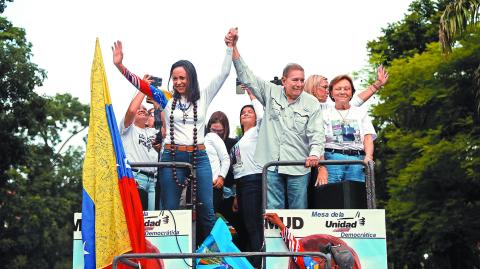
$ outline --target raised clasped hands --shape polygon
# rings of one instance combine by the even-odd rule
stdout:
[[[228,47],[232,47],[236,46],[236,43],[238,39],[238,28],[234,27],[236,28],[230,28],[224,39],[225,43]]]

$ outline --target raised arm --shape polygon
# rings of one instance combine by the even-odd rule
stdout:
[[[227,43],[227,48],[226,52],[221,69],[220,74],[212,80],[205,90],[206,99],[207,105],[208,106],[216,95],[224,83],[230,73],[232,62],[232,45],[230,42],[228,45]]]
[[[145,96],[142,92],[138,91],[134,98],[132,100],[128,108],[124,118],[124,127],[127,128],[134,122],[135,116],[142,103]]]
[[[232,32],[233,27],[227,35],[225,39],[225,43],[231,42],[233,46],[233,53],[232,55],[234,66],[236,70],[238,79],[249,88],[262,105],[265,106],[267,98],[270,94],[270,91],[279,87],[267,81],[265,81],[255,76],[245,63],[241,57],[238,49],[236,45],[238,38],[238,33],[236,30]],[[230,33],[230,38],[228,37]]]
[[[377,70],[377,78],[375,82],[367,87],[367,88],[358,94],[358,99],[356,98],[352,98],[351,105],[356,106],[360,106],[372,96],[382,87],[387,83],[389,77],[388,73],[383,66],[379,66]]]
[[[241,87],[245,89],[250,98],[255,111],[256,117],[256,121],[257,127],[259,126],[263,118],[264,112],[264,107],[253,94],[250,90],[249,88],[242,84]]]
[[[164,108],[168,101],[163,92],[152,85],[148,82],[142,79],[133,73],[128,70],[123,64],[123,49],[121,41],[116,41],[112,47],[113,61],[118,70],[122,73],[127,80],[135,86],[135,87],[146,95],[151,97],[159,104]]]

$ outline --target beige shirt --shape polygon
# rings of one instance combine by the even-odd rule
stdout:
[[[271,161],[303,161],[309,156],[313,155],[318,157],[323,156],[324,152],[325,137],[323,125],[322,114],[318,100],[311,95],[304,92],[292,103],[288,103],[283,86],[279,86],[269,82],[257,78],[248,68],[242,58],[233,61],[237,72],[237,76],[241,82],[247,85],[260,102],[265,108],[265,114],[260,129],[258,141],[255,153],[255,160],[262,166]],[[278,166],[278,172],[290,175],[304,175],[310,172],[310,168],[306,168],[302,166]],[[270,170],[275,169],[272,166]]]

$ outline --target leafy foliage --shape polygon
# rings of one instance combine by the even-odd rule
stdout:
[[[439,31],[439,37],[443,52],[451,52],[452,47],[454,44],[456,36],[460,36],[467,31],[468,26],[474,26],[478,21],[478,14],[480,7],[480,0],[458,0],[450,2],[443,12],[440,20]]]
[[[4,18],[0,16],[0,119],[2,126],[0,129],[0,148],[9,154],[0,154],[0,186],[2,186],[6,180],[4,172],[12,165],[21,164],[25,164],[25,157],[26,149],[21,137],[17,135],[20,128],[28,128],[31,126],[30,121],[30,117],[24,114],[30,107],[25,103],[37,101],[36,95],[33,91],[35,86],[41,86],[43,80],[45,76],[45,72],[30,62],[31,52],[31,44],[26,41],[24,29],[14,27]],[[41,117],[45,115],[38,114],[33,117]]]
[[[71,268],[72,212],[80,211],[82,149],[69,147],[63,154],[54,152],[60,144],[66,130],[75,133],[87,125],[88,106],[82,104],[75,98],[68,94],[60,94],[53,97],[38,96],[33,89],[41,85],[47,73],[31,62],[31,44],[26,41],[24,29],[14,27],[4,18],[0,16],[0,125],[0,147],[4,153],[0,155],[0,255],[2,259],[0,268]]]
[[[6,2],[13,2],[13,0],[0,0],[0,14],[3,13],[6,7]]]
[[[449,0],[442,0],[438,1],[430,0],[417,0],[410,5],[409,12],[402,21],[389,24],[387,28],[382,29],[383,35],[376,40],[369,41],[367,45],[370,56],[370,63],[378,65],[381,64],[388,66],[395,59],[412,56],[425,50],[428,43],[438,41],[438,28],[441,11]]]
[[[381,58],[389,60],[390,80],[386,87],[379,93],[380,103],[373,108],[375,125],[381,128],[377,142],[378,170],[377,179],[384,184],[387,192],[379,195],[387,211],[387,222],[389,259],[395,268],[419,268],[421,262],[428,268],[480,268],[478,244],[480,238],[480,120],[476,110],[474,73],[480,61],[480,34],[476,31],[459,41],[459,45],[448,58],[443,55],[438,42],[429,42],[422,45],[413,43],[425,41],[418,40],[393,54],[384,55],[379,51],[371,57],[372,63]],[[421,51],[410,50],[408,46],[422,48]],[[428,261],[423,258],[424,252],[429,255]],[[403,32],[403,26],[393,30]]]

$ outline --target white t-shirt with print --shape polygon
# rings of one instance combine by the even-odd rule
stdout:
[[[338,110],[332,105],[323,110],[323,117],[326,139],[325,148],[338,149],[360,150],[364,150],[363,140],[365,135],[372,134],[373,141],[377,136],[371,120],[366,110],[355,106],[350,106],[350,110]]]
[[[123,118],[119,125],[120,134],[125,151],[128,162],[158,162],[158,152],[153,148],[152,143],[156,136],[157,130],[153,128],[140,128],[136,126],[132,123],[129,127],[125,128],[124,125],[124,120]],[[157,169],[153,167],[138,168],[145,171],[150,171],[155,172]]]

